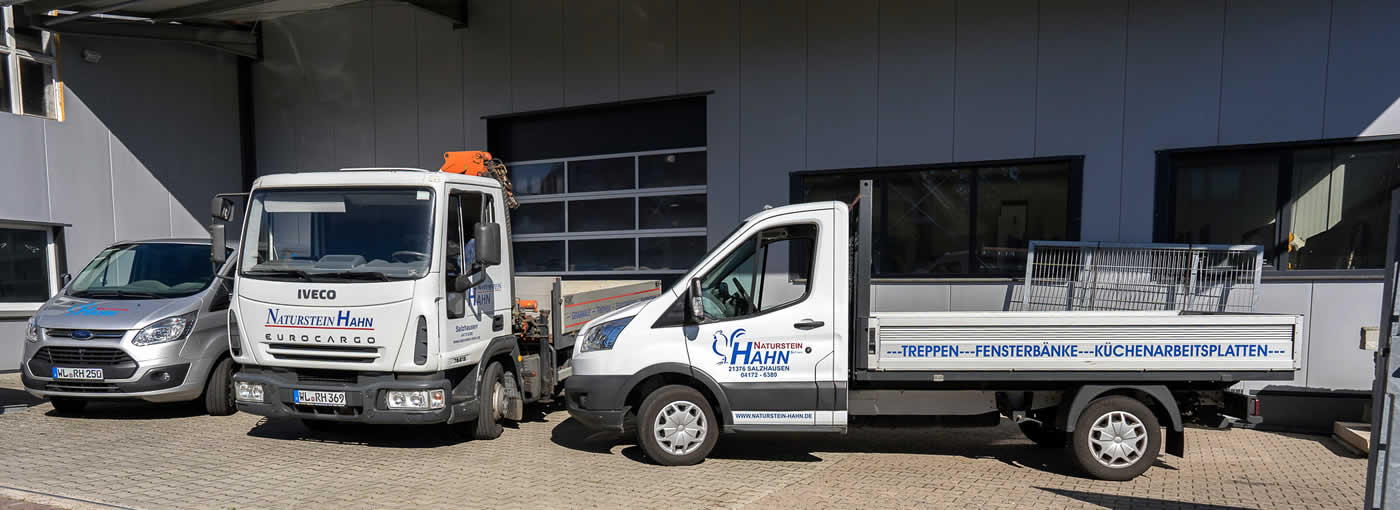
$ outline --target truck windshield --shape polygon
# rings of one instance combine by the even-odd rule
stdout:
[[[99,253],[77,276],[68,288],[67,295],[80,298],[125,299],[147,299],[170,298],[192,295],[205,289],[214,276],[213,267],[209,259],[209,246],[205,244],[155,243],[138,243],[112,246]]]
[[[433,192],[425,188],[389,188],[262,190],[255,192],[251,199],[240,269],[245,277],[312,281],[417,279],[429,272],[433,221]]]

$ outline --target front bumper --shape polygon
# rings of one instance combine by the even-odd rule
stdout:
[[[347,379],[340,382],[308,377],[313,371],[304,371],[300,377],[295,369],[244,366],[234,377],[235,386],[238,382],[263,384],[264,401],[260,403],[236,401],[238,411],[275,418],[292,418],[347,422],[383,424],[418,424],[453,423],[474,420],[480,412],[475,398],[453,396],[453,386],[442,372],[422,374],[401,374],[358,372],[343,372]],[[448,396],[448,405],[441,410],[389,410],[385,404],[384,393],[389,390],[426,390],[444,389]],[[313,406],[294,403],[293,396],[295,390],[333,391],[346,393],[346,405],[339,407]]]
[[[571,417],[590,429],[621,433],[625,432],[626,417],[631,408],[625,402],[626,395],[624,386],[628,376],[580,375],[574,374],[565,380],[566,407]]]
[[[62,397],[93,399],[137,399],[155,402],[170,402],[191,400],[200,396],[204,388],[204,376],[208,371],[209,360],[191,360],[178,356],[178,350],[172,355],[139,361],[129,354],[125,360],[117,363],[53,362],[35,355],[39,348],[28,349],[21,371],[21,381],[28,392],[41,398]],[[106,377],[102,380],[62,380],[51,377],[55,366],[74,368],[102,368]],[[121,350],[115,347],[97,345],[93,347],[110,352]]]

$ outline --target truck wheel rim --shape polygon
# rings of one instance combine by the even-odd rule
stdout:
[[[705,415],[696,404],[686,401],[677,401],[666,405],[658,414],[654,422],[654,437],[660,447],[668,453],[675,455],[684,455],[694,452],[706,440],[707,424]]]
[[[1124,411],[1112,411],[1104,414],[1095,420],[1088,433],[1087,446],[1091,454],[1102,465],[1112,468],[1123,468],[1133,465],[1142,459],[1148,447],[1148,436],[1146,428],[1136,416]]]
[[[498,421],[504,414],[504,409],[507,404],[505,386],[498,380],[493,383],[492,392],[492,410],[493,418]]]

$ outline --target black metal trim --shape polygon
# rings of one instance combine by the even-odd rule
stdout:
[[[776,432],[781,433],[799,432],[806,433],[845,433],[849,428],[845,425],[779,425],[757,424],[746,424],[744,425],[725,425],[723,429],[724,433]]]
[[[236,64],[238,104],[239,141],[242,192],[249,192],[258,175],[256,152],[256,121],[255,116],[253,72],[252,68],[253,60],[245,58],[239,58]],[[258,37],[259,47],[262,37]]]
[[[480,118],[486,120],[492,120],[513,119],[532,116],[603,109],[614,107],[691,98],[707,96],[714,94],[715,90],[707,90],[698,92],[624,100],[620,101],[543,109],[481,116]]]
[[[767,382],[742,382],[720,383],[721,389],[728,395],[732,409],[742,411],[810,411],[818,408],[819,400],[818,385],[813,381],[771,381]]]

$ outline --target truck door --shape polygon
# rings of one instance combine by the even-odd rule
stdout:
[[[830,422],[831,410],[820,409],[817,383],[830,381],[835,334],[831,257],[818,255],[830,251],[830,215],[814,211],[776,216],[750,228],[747,236],[699,275],[705,316],[687,343],[692,367],[714,379],[722,388],[728,400],[734,425],[811,425]]]
[[[445,294],[441,311],[444,318],[441,331],[444,352],[448,360],[448,366],[476,363],[481,360],[471,357],[482,351],[493,336],[493,324],[495,313],[495,299],[501,285],[488,270],[488,278],[476,287],[463,292],[452,292],[452,281],[460,275],[471,274],[474,261],[474,243],[472,238],[475,226],[483,218],[484,195],[478,192],[454,189],[449,192],[447,211],[443,271]]]

